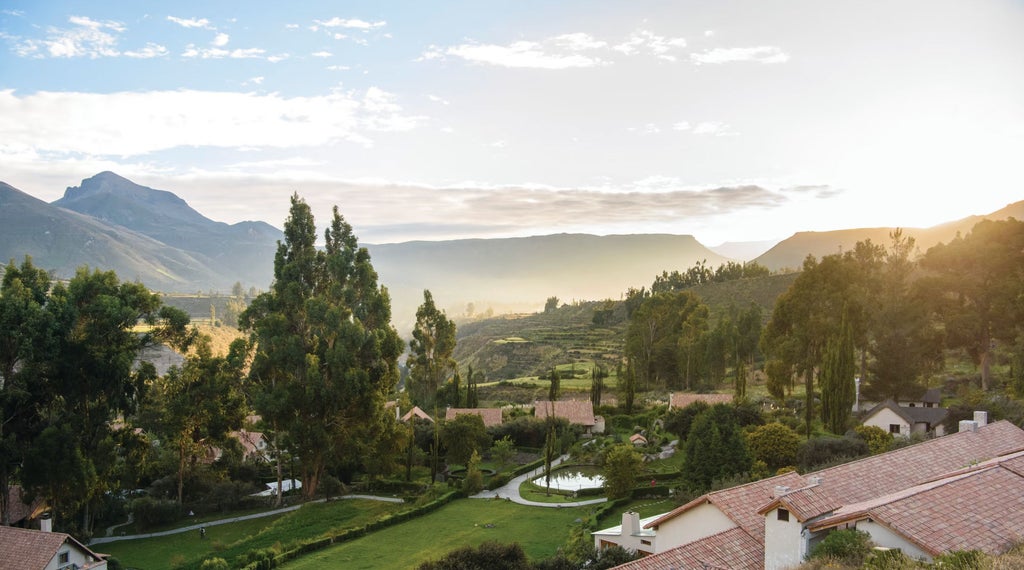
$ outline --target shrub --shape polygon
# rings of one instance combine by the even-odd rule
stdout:
[[[208,559],[203,561],[200,567],[201,570],[229,570],[230,566],[227,561],[222,558],[214,558]]]
[[[479,547],[464,547],[452,551],[439,560],[424,563],[419,566],[419,570],[453,570],[467,568],[485,568],[497,570],[525,570],[529,568],[529,563],[524,552],[518,543],[505,544],[490,541],[482,543]]]
[[[975,570],[985,568],[988,561],[987,557],[983,552],[976,550],[971,550],[967,551],[954,551],[937,556],[933,561],[936,566],[945,570]]]
[[[142,497],[132,501],[131,508],[137,525],[143,530],[177,521],[182,517],[181,505],[174,500],[162,500],[149,497]]]
[[[804,471],[812,470],[816,467],[841,460],[849,460],[868,455],[868,445],[859,438],[835,437],[822,436],[813,438],[807,441],[800,447],[797,458],[798,464]]]
[[[747,439],[749,449],[755,459],[762,461],[772,470],[795,463],[800,445],[800,436],[794,430],[779,423],[770,423],[756,428],[748,434]]]
[[[862,564],[871,551],[871,542],[869,533],[853,529],[833,531],[811,550],[809,558],[829,558],[848,565],[858,566]]]
[[[888,451],[892,448],[894,439],[892,434],[877,426],[868,426],[862,425],[854,428],[854,432],[865,442],[872,456],[878,454]]]

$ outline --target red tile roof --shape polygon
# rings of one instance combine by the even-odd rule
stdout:
[[[723,570],[761,570],[764,565],[763,547],[760,541],[754,539],[741,528],[734,528],[697,541],[671,549],[659,554],[648,556],[614,568],[624,570],[664,570],[670,568],[678,570],[694,569]]]
[[[499,408],[448,408],[446,412],[445,419],[448,421],[454,420],[457,415],[468,414],[472,414],[479,415],[483,420],[485,427],[489,427],[502,424],[502,410]]]
[[[44,506],[44,502],[42,498],[37,498],[30,504],[26,504],[23,500],[21,495],[22,489],[19,485],[9,485],[8,500],[7,504],[10,512],[9,519],[12,524],[17,523],[26,518],[33,518],[39,515]]]
[[[734,399],[732,394],[702,394],[678,392],[672,392],[669,397],[669,408],[683,408],[699,401],[712,405],[720,403],[731,403]]]
[[[64,533],[46,532],[15,527],[0,526],[0,570],[44,570],[57,554],[60,548],[67,542],[71,542],[74,547],[97,560],[101,558],[69,535]]]
[[[406,414],[402,416],[401,421],[408,421],[414,417],[434,422],[434,419],[421,409],[417,406],[413,406],[413,408],[406,413]],[[485,421],[485,425],[487,425],[486,420]],[[500,420],[498,423],[501,424]]]
[[[596,422],[593,410],[593,404],[588,400],[565,400],[563,401],[539,401],[535,402],[534,411],[535,418],[545,419],[550,416],[566,419],[571,424],[586,426],[594,426]]]
[[[763,516],[770,511],[780,506],[796,516],[797,520],[802,523],[819,516],[831,513],[842,506],[841,502],[816,484],[788,492],[773,500],[758,510],[758,514]]]

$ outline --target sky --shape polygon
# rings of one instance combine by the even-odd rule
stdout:
[[[693,235],[704,244],[785,239],[795,232],[883,226],[922,227],[993,211],[1024,198],[1024,3],[1019,0],[676,0],[261,2],[0,0],[0,180],[49,202],[94,174],[108,169],[143,185],[174,192],[203,214],[218,221],[262,220],[281,228],[293,193],[304,198],[322,222],[336,204],[362,241],[372,243],[573,233],[664,233]]]

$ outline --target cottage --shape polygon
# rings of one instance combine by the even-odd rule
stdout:
[[[641,525],[643,531],[653,531],[643,552],[653,553],[645,558],[619,567],[629,570],[697,566],[750,570],[779,570],[799,564],[814,545],[835,528],[857,528],[870,533],[875,543],[929,559],[936,554],[972,544],[994,555],[1024,536],[1024,492],[1024,430],[1004,421],[988,425],[985,413],[977,413],[975,421],[964,421],[958,433],[808,474],[788,473],[753,483],[710,493]],[[617,544],[637,550],[635,537],[625,535],[624,525],[594,533],[595,547]],[[977,525],[978,520],[999,521],[999,525]]]
[[[470,414],[479,415],[483,420],[485,427],[490,427],[503,424],[502,411],[500,408],[447,408],[445,417],[446,421],[454,420],[457,415]]]
[[[678,392],[674,392],[669,394],[669,409],[676,408],[684,408],[696,402],[702,402],[711,405],[722,403],[731,403],[734,399],[732,394],[702,394]]]
[[[913,434],[925,434],[939,436],[945,435],[945,429],[943,423],[948,415],[948,409],[936,407],[901,406],[890,398],[867,411],[862,423],[866,426],[876,426],[894,435],[903,436],[909,436]]]
[[[14,527],[0,526],[0,570],[63,570],[73,568],[77,570],[106,570],[107,563],[103,556],[96,553],[68,534]]]
[[[604,419],[600,416],[595,416],[592,403],[588,400],[566,400],[562,401],[534,401],[534,416],[543,420],[549,417],[566,419],[571,425],[578,425],[583,427],[587,436],[604,432]]]

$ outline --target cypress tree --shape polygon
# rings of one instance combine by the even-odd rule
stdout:
[[[853,335],[845,310],[839,334],[828,341],[820,379],[822,405],[821,410],[823,423],[828,430],[839,435],[845,432],[847,421],[855,399],[854,377],[856,369]]]

